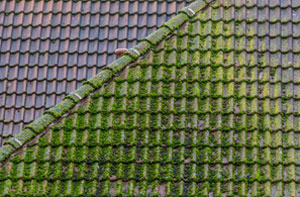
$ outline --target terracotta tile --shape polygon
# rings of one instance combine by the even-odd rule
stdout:
[[[64,13],[70,13],[72,11],[72,7],[73,1],[64,1],[62,7],[59,9]]]
[[[25,91],[29,94],[34,94],[37,90],[37,83],[39,83],[35,80],[36,81],[28,81],[27,86],[27,90]],[[29,106],[34,106],[34,101],[29,102],[32,104]]]
[[[97,1],[93,2],[93,3],[90,7],[90,13],[94,15],[95,14],[99,13],[99,12],[101,8],[100,7],[102,6],[102,2],[100,1]]]
[[[80,36],[79,34],[80,40],[88,40],[89,38],[89,28],[85,27],[81,27],[80,32]]]
[[[61,18],[60,25],[63,27],[69,26],[70,25],[72,16],[71,13],[63,13],[62,15],[61,13]]]
[[[4,108],[2,107],[0,107],[0,126],[4,126],[2,125],[4,124],[1,125],[2,121],[3,123],[4,118]],[[0,97],[1,98],[1,94]],[[4,127],[0,127],[2,128]],[[1,100],[2,99],[0,99],[0,100]],[[1,133],[0,132],[0,134],[1,134]]]
[[[162,16],[158,16],[157,19],[157,25],[158,27],[164,24],[164,23],[167,19],[167,16],[165,15],[160,15]]]
[[[38,27],[32,27],[32,30],[31,39],[34,40],[40,39],[41,35],[41,31],[42,27],[40,26],[36,26]]]
[[[43,80],[47,79],[48,68],[46,67],[39,67],[38,69],[37,80]]]
[[[70,32],[72,32],[70,35],[70,39],[73,40],[80,38],[79,37],[80,27],[78,26],[76,27],[71,27]]]
[[[66,83],[67,82],[63,81],[61,82],[57,82],[56,85],[56,92],[55,90],[56,94],[64,94],[66,91],[66,85],[65,87]]]
[[[13,122],[9,123],[4,123],[3,126],[2,135],[3,137],[12,136],[13,128]],[[8,109],[7,111],[9,111]]]
[[[148,2],[146,1],[142,1],[144,2],[140,2],[138,8],[138,14],[143,14],[147,13],[148,9]]]
[[[16,95],[14,94],[10,95],[7,95],[6,100],[6,104],[5,104],[7,108],[13,108],[13,107],[15,104],[15,99]],[[11,111],[8,111],[8,113],[6,113],[5,117],[5,121],[12,120],[13,120],[13,112],[10,112],[13,110],[9,110]],[[10,93],[12,92],[7,92]]]
[[[11,40],[5,40],[3,41],[2,42],[1,51],[2,53],[6,53],[6,52],[10,51],[11,47]]]
[[[88,68],[86,77],[89,78],[93,77],[97,74],[96,69],[95,67],[90,67],[92,68]]]
[[[18,3],[11,1],[0,1],[0,29],[0,96],[7,97],[2,93],[8,84],[8,91],[23,95],[16,95],[7,103],[12,107],[18,106],[18,108],[25,106],[32,108],[33,112],[24,112],[24,121],[29,122],[33,120],[36,108],[42,111],[54,105],[57,101],[62,99],[64,93],[72,91],[82,83],[82,81],[93,76],[100,71],[102,66],[110,63],[117,58],[113,51],[119,47],[131,48],[140,40],[152,32],[190,1],[176,1],[172,1],[93,1],[82,2],[64,1],[22,1]],[[242,22],[235,27],[237,36],[250,35],[249,40],[243,38],[241,41],[247,43],[244,47],[236,45],[242,49],[251,50],[255,48],[259,51],[266,51],[270,50],[274,53],[266,55],[277,64],[286,65],[290,61],[300,62],[300,58],[297,54],[290,56],[290,50],[296,52],[300,51],[297,38],[285,38],[291,36],[300,37],[299,22],[300,10],[298,1],[260,0],[251,1],[241,0],[230,1],[224,1],[219,5],[226,6],[234,4],[241,9],[227,8],[221,8],[213,15],[206,16],[205,35],[208,36],[212,34],[211,29],[212,25],[209,20],[224,20],[227,24],[234,19]],[[21,120],[23,112],[14,111],[11,119]],[[17,123],[5,128],[15,129],[20,127]],[[6,111],[6,106],[0,99],[0,103],[5,109],[0,107],[0,111]],[[259,23],[252,23],[256,18]],[[7,83],[6,78],[13,80]],[[286,54],[279,54],[278,50],[283,52]],[[260,38],[255,39],[256,33]],[[249,56],[249,61],[254,61]],[[242,21],[248,19],[248,23]],[[208,41],[212,38],[207,36]],[[4,9],[8,14],[3,13]],[[277,38],[279,35],[282,39]]]
[[[97,57],[98,59],[97,54],[92,54],[94,55],[90,54],[92,55],[88,55],[87,64],[87,66],[96,66],[97,64]]]
[[[25,106],[25,96],[26,98],[25,94],[20,94],[22,95],[17,95],[16,98],[16,102],[15,106],[16,108],[20,108]]]
[[[300,13],[300,8],[292,10],[292,21],[295,22],[296,22],[300,20],[300,15],[299,17]]]
[[[269,6],[271,7],[275,7],[280,6],[280,0],[271,0],[273,1],[269,1]]]
[[[270,16],[269,20],[271,23],[275,22],[280,21],[280,12],[281,12],[280,8],[276,7],[278,8],[272,9],[270,9]]]
[[[36,98],[35,103],[35,107],[38,108],[44,107],[45,98],[45,94],[41,94],[43,95],[37,95]]]
[[[0,111],[2,108],[3,114],[4,112],[6,100],[6,92],[4,92],[6,88],[6,83],[7,85],[6,81],[2,81],[1,80],[0,85],[2,85],[0,88],[1,92],[0,97]],[[4,120],[2,119],[4,118],[0,119],[0,120]]]
[[[8,66],[1,66],[0,69],[0,81],[6,79],[7,78],[7,74],[9,69],[8,70]]]
[[[80,25],[81,14],[77,14],[79,13],[72,15],[71,18],[71,24],[70,22],[71,27],[75,27]]]
[[[25,109],[16,109],[14,113],[14,121],[19,122],[23,120],[24,118],[24,117],[23,114],[24,116],[23,112],[24,114],[23,110]]]
[[[56,27],[56,26],[60,26],[62,23],[62,13],[58,13],[56,14],[52,14],[51,26]]]
[[[63,53],[65,54],[59,54],[58,61],[58,66],[66,66],[68,62],[68,53]]]
[[[23,122],[19,122],[21,123],[17,123],[12,126],[14,126],[12,135],[15,136],[20,132],[20,129],[21,131],[24,127],[24,126]]]
[[[41,109],[36,109],[34,113],[34,119],[36,119],[42,116],[43,114],[43,110]]]
[[[281,28],[280,30],[281,24],[279,23],[273,23],[275,24],[270,24],[269,27],[270,28],[269,31],[270,31],[269,34],[271,37],[275,37],[279,36],[281,32],[280,33]]]
[[[23,80],[25,81],[19,81],[17,82],[17,86],[15,92],[15,93],[20,94],[26,92],[26,89],[27,81]]]
[[[5,53],[0,53],[0,65],[7,65],[9,63],[10,57],[10,56]]]
[[[280,19],[283,23],[291,21],[293,17],[292,14],[292,10],[289,6],[288,8],[282,9],[281,10],[281,19]]]
[[[91,15],[90,14],[89,28],[92,29],[91,27],[99,28],[100,24],[101,25],[100,21],[102,17],[99,13]]]
[[[66,40],[70,38],[71,31],[71,27],[62,27],[60,33],[60,37],[61,35],[60,39],[62,40]]]
[[[16,6],[16,4],[12,1],[7,1],[5,7],[6,5],[5,10],[5,12],[10,13],[10,12],[14,12],[14,10]]]
[[[75,90],[76,88],[76,83],[78,82],[74,81],[67,81],[66,88],[67,86],[67,91],[71,91],[71,92]]]
[[[58,68],[55,67],[51,69],[54,71],[50,71],[50,69],[48,69],[48,78],[50,74],[51,73],[53,77],[53,79],[55,79],[55,76],[57,80],[61,80],[66,79],[67,72],[67,68],[66,67],[62,67]]]
[[[28,54],[29,56],[28,66],[33,66],[38,64],[38,62],[39,54],[37,53],[31,53],[33,54]]]
[[[57,13],[61,13],[63,6],[64,2],[62,1],[54,1],[53,6],[52,13],[56,15]]]
[[[36,1],[38,2],[34,2],[33,5],[33,12],[35,13],[39,13],[43,11],[44,5],[44,1]]]
[[[137,13],[138,12],[138,8],[139,4],[138,1],[135,1],[131,2],[130,0],[129,13],[134,14],[132,13]]]
[[[45,43],[47,38],[48,39],[50,37],[51,27],[50,26],[46,27],[42,27],[40,34],[42,36],[40,37]]]
[[[128,1],[123,1],[125,2],[120,2],[119,9],[120,16],[121,14],[124,15],[122,14],[128,13],[130,5],[130,2]]]
[[[113,27],[115,28],[110,28],[108,31],[108,39],[112,41],[119,39],[118,38],[118,27]]]
[[[20,54],[19,58],[20,64],[18,65],[29,65],[29,53],[24,53],[26,54]]]
[[[44,26],[50,26],[52,21],[51,18],[52,20],[52,13],[50,12],[46,14],[43,14],[42,25],[42,26],[46,27]]]
[[[258,24],[258,36],[265,36],[269,34],[270,28],[270,24],[268,23],[261,23],[263,24]]]
[[[12,108],[8,109],[7,109],[5,113],[4,121],[7,122],[10,120],[13,120],[14,113],[14,109]]]
[[[297,52],[295,53],[300,52],[300,39],[294,39],[293,42],[293,52]]]
[[[81,11],[82,2],[80,1],[76,1],[78,2],[72,2],[72,11],[71,9],[72,14],[80,13]]]
[[[57,53],[53,53],[55,54],[48,54],[48,64],[49,66],[53,66],[57,65],[59,54]]]
[[[78,54],[69,54],[68,60],[68,64],[66,65],[73,66],[77,65],[77,59],[78,61],[77,57],[78,59]]]
[[[127,36],[128,40],[132,40],[137,38],[138,34],[138,29],[136,28],[130,28],[129,30],[128,28]]]
[[[14,15],[13,22],[14,27],[15,26],[19,26],[23,24],[28,22],[24,16],[24,13],[21,13],[19,14],[15,16]],[[22,18],[24,17],[24,19]]]
[[[65,96],[66,95],[56,95],[56,103],[60,103]],[[70,93],[69,91],[68,93]]]
[[[25,14],[23,17],[22,25],[24,26],[28,26],[32,25],[33,15],[33,13],[28,13],[30,14]]]
[[[136,38],[139,40],[143,39],[144,38],[156,29],[156,28],[151,29],[144,27],[145,28],[138,29],[137,36]]]
[[[12,26],[8,27],[5,27],[2,32],[2,36],[4,40],[2,40],[2,43],[5,39],[6,41],[9,37],[10,39],[10,37],[12,34]]]
[[[46,89],[46,94],[54,94],[56,89],[56,81],[55,80],[53,81],[48,81]]]
[[[60,43],[60,41],[54,38],[53,38],[51,42],[50,43],[49,49],[44,51],[47,51],[45,52],[53,53],[58,52]]]
[[[84,54],[79,54],[78,57],[78,64],[76,64],[80,67],[86,67],[87,62],[87,58],[88,54],[86,53],[82,53]]]
[[[71,40],[69,44],[69,52],[72,53],[78,52],[79,48],[79,40]]]
[[[292,5],[293,7],[297,7],[297,9],[300,5],[300,1],[292,1]]]
[[[100,20],[99,23],[99,27],[104,28],[109,26],[107,25],[109,22],[110,15],[108,14],[102,14],[104,15],[100,15],[99,20]]]
[[[52,94],[53,95],[46,95],[45,104],[45,108],[49,108],[55,105],[56,103],[55,104],[55,99],[56,95]]]
[[[169,3],[168,2],[167,9],[167,14],[171,14],[176,13],[177,9],[176,8],[176,2],[174,1]]]
[[[110,9],[106,11],[109,11],[107,12],[111,14],[111,16],[116,14],[119,13],[119,2],[117,2],[111,1],[110,5]]]
[[[0,1],[0,12],[4,12],[6,7],[6,1]]]
[[[23,119],[24,123],[26,123],[31,122],[34,118],[34,113],[35,109],[31,108],[32,109],[25,109],[24,112],[24,121]]]
[[[298,24],[293,24],[293,36],[298,37],[300,37],[300,23]]]
[[[269,2],[269,0],[257,0],[258,6],[259,7],[267,7],[267,6]]]
[[[106,61],[107,65],[108,65],[113,62],[116,58],[116,57],[115,53],[114,55],[107,55],[106,59],[107,58],[106,60],[107,62]],[[116,46],[116,41],[115,44]],[[116,48],[116,47],[115,46],[115,48]]]

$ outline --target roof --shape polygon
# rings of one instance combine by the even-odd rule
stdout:
[[[135,1],[124,0],[120,1],[103,0],[99,1],[56,1],[52,0],[44,1],[32,1],[20,0],[18,1],[0,1],[0,132],[0,146],[3,139],[14,136],[20,132],[24,126],[41,116],[44,111],[57,104],[67,95],[81,86],[83,82],[99,73],[102,67],[111,63],[117,58],[113,51],[117,48],[130,48],[136,45],[138,41],[145,37],[155,30],[167,20],[176,15],[178,11],[191,1],[175,0],[161,1],[157,0],[147,1],[143,0]]]
[[[167,195],[236,196],[296,196],[300,195],[299,101],[300,29],[296,27],[300,24],[300,1],[271,1],[217,0],[209,3],[199,0],[189,6],[143,40],[131,50],[90,79],[80,88],[64,99],[62,103],[50,109],[39,119],[30,124],[15,138],[6,143],[0,150],[0,159],[3,165],[0,171],[0,190],[2,194],[27,195],[129,195]]]

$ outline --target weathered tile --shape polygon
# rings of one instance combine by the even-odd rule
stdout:
[[[298,176],[299,166],[299,106],[300,91],[299,82],[300,48],[298,26],[297,1],[257,0],[253,1],[235,0],[218,3],[206,9],[158,45],[152,47],[150,52],[125,69],[70,111],[70,115],[61,119],[45,134],[14,156],[1,168],[0,193],[4,195],[18,195],[20,190],[31,195],[91,195],[115,196],[129,195],[194,196],[198,194],[205,196],[232,196],[236,195],[249,196],[297,196],[299,192]],[[101,66],[108,64],[115,59],[114,49],[118,47],[132,47],[178,10],[184,4],[180,0],[157,2],[146,1],[57,2],[47,1],[40,5],[45,6],[39,11],[49,15],[42,27],[41,40],[31,27],[15,31],[14,26],[5,33],[5,39],[1,40],[1,48],[6,56],[0,55],[0,85],[7,86],[4,90],[5,105],[0,98],[0,125],[3,130],[2,137],[17,135],[17,130],[42,115],[43,111],[61,101],[65,95],[80,87],[85,79],[92,77],[101,70]],[[25,1],[17,4],[9,1],[5,4],[5,10],[10,10],[7,20],[13,24],[16,10],[21,12],[41,9]],[[18,142],[8,141],[5,150],[9,152]],[[15,138],[24,140],[31,131]],[[79,96],[86,94],[84,90],[78,89]],[[41,125],[36,124],[31,127],[33,131]],[[112,70],[105,70],[104,78]],[[93,18],[100,20],[88,24]],[[109,18],[115,20],[109,24]],[[1,75],[2,70],[8,75]]]

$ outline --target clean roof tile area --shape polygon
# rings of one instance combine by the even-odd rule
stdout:
[[[24,126],[42,115],[44,111],[58,103],[69,93],[80,87],[83,81],[93,76],[100,71],[102,66],[109,64],[117,58],[113,51],[117,48],[130,48],[147,35],[154,31],[162,24],[169,19],[190,2],[189,0],[147,1],[110,1],[106,0],[96,1],[28,1],[22,0],[20,1],[0,1],[0,146],[2,142],[2,138],[6,139],[10,136],[14,136],[21,131]]]

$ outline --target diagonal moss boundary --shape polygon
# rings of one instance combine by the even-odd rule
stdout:
[[[37,137],[42,136],[49,128],[63,117],[68,114],[69,111],[95,91],[110,81],[125,68],[142,56],[152,48],[156,46],[164,39],[173,33],[177,29],[200,12],[216,1],[217,0],[196,0],[196,1],[179,11],[178,14],[166,22],[155,31],[142,40],[134,47],[130,49],[119,58],[109,65],[103,67],[102,70],[98,74],[84,82],[82,86],[64,98],[61,103],[58,104],[45,111],[43,115],[29,124],[25,126],[23,130],[19,134],[14,137],[9,138],[0,149],[0,164],[2,164],[28,143]]]

